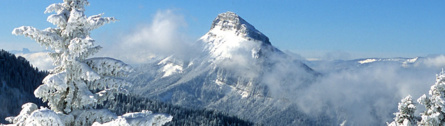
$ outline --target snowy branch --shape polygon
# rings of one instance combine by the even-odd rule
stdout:
[[[102,17],[103,14],[97,14],[99,15],[95,15],[88,17],[87,21],[90,26],[90,30],[93,30],[102,26],[105,24],[110,23],[118,20],[113,17]]]
[[[58,33],[60,33],[60,29],[58,29],[48,28],[42,31],[39,30],[33,27],[27,26],[21,26],[23,27],[15,28],[12,33],[12,34],[17,35],[23,35],[32,39],[36,41],[40,44],[46,47],[46,48],[50,48],[55,50],[61,48],[63,48],[64,44],[63,45],[63,40]]]
[[[122,61],[111,58],[105,57],[99,57],[97,58],[92,58],[85,60],[86,64],[99,74],[103,76],[125,77],[129,74],[128,73],[132,72],[133,70],[130,65],[126,64],[123,62]]]
[[[59,14],[66,10],[67,9],[64,4],[65,3],[59,3],[55,4],[52,4],[47,7],[44,13],[48,13],[55,12],[58,14]]]

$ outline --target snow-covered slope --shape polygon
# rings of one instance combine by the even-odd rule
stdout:
[[[236,54],[243,53],[251,53],[252,58],[259,58],[261,50],[265,49],[268,51],[278,51],[272,47],[268,37],[263,34],[259,31],[255,29],[255,27],[246,22],[246,21],[231,11],[226,13],[219,14],[217,18],[213,22],[210,31],[199,39],[205,43],[205,48],[215,60],[219,60],[227,58],[234,58]],[[240,51],[247,51],[245,52],[238,52]]]
[[[141,66],[137,70],[130,79],[133,80],[134,87],[132,92],[150,98],[154,98],[175,104],[192,108],[203,108],[212,109],[229,113],[252,121],[258,123],[269,125],[287,125],[304,124],[306,125],[322,123],[316,119],[311,119],[303,114],[284,97],[280,95],[283,92],[290,92],[304,88],[317,78],[319,74],[298,60],[293,59],[274,47],[270,42],[268,38],[254,27],[239,16],[232,12],[227,12],[221,14],[214,20],[208,33],[201,37],[198,42],[202,47],[202,53],[190,59],[181,59],[174,56],[159,59]],[[282,117],[289,114],[294,115],[289,117]]]

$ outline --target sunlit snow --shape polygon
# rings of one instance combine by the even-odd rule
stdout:
[[[162,77],[162,78],[170,76],[177,73],[182,73],[183,69],[183,67],[179,65],[173,63],[168,60],[171,60],[172,58],[172,56],[170,56],[162,60],[157,64],[160,65],[165,65],[162,68],[162,72],[164,72],[164,73]]]
[[[357,62],[361,64],[371,63],[377,61],[376,59],[368,59],[359,61]]]

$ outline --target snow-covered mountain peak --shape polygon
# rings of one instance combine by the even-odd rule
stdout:
[[[208,33],[207,33],[199,39],[205,44],[205,50],[209,52],[212,58],[216,60],[233,59],[235,58],[240,59],[256,59],[267,53],[275,51],[275,47],[273,47],[269,41],[269,38],[256,29],[250,24],[242,18],[236,14],[232,12],[226,12],[218,15],[213,22],[211,28]]]
[[[225,34],[221,32],[231,32],[235,34],[236,36],[249,40],[253,40],[260,41],[266,44],[270,44],[269,38],[263,34],[259,31],[257,29],[235,13],[229,11],[229,12],[222,13],[217,16],[213,22],[210,30],[209,33],[218,36],[218,34]]]

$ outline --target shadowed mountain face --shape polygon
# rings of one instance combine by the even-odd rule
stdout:
[[[292,58],[273,46],[267,37],[239,16],[232,12],[227,12],[218,15],[214,21],[209,32],[200,38],[198,42],[201,46],[202,53],[190,59],[182,59],[172,56],[155,60],[139,67],[135,73],[130,78],[135,86],[132,92],[139,94],[145,97],[158,99],[162,101],[192,108],[207,108],[229,113],[257,123],[269,125],[306,125],[321,124],[328,121],[319,121],[318,119],[326,120],[326,118],[320,118],[312,119],[298,110],[294,103],[288,101],[286,97],[281,95],[282,93],[291,92],[304,88],[311,84],[320,75],[300,61]],[[285,119],[283,115],[287,115]]]

